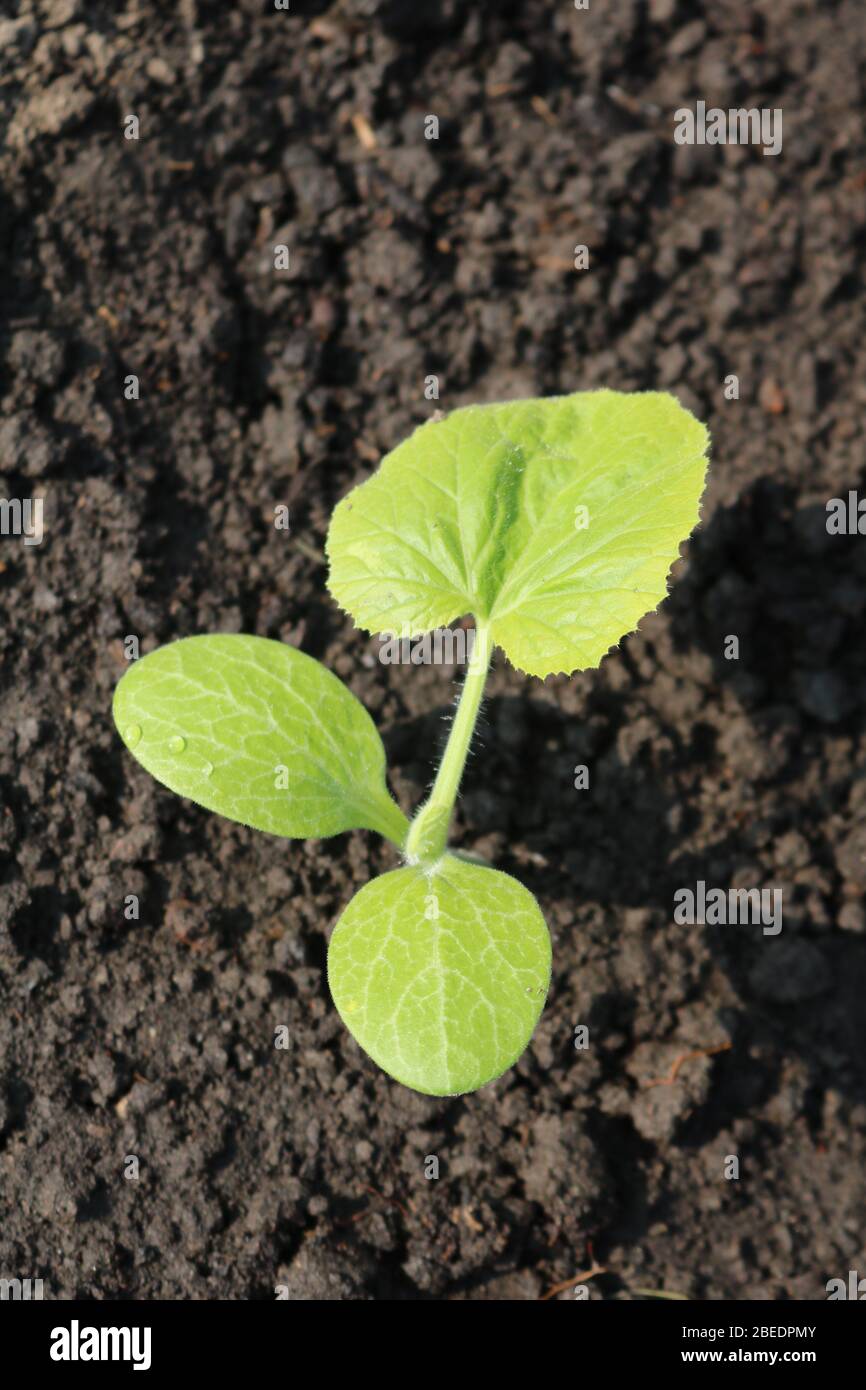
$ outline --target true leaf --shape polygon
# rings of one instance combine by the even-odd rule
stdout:
[[[113,705],[114,721],[129,751],[155,778],[175,792],[227,818],[280,836],[301,838],[329,836],[357,826],[373,829],[401,844],[408,824],[385,787],[385,751],[370,715],[340,680],[314,659],[283,643],[252,636],[224,634],[189,637],[163,646],[132,664],[116,688]]]
[[[698,521],[706,468],[707,430],[669,394],[598,391],[556,398],[467,407],[423,425],[384,459],[377,473],[343,499],[334,512],[328,538],[330,592],[361,628],[415,636],[470,613],[491,625],[493,638],[517,667],[536,676],[591,668],[666,596],[668,575],[680,545]]]
[[[365,885],[347,906],[332,935],[328,955],[328,978],[335,1005],[350,1032],[374,1061],[401,1083],[429,1095],[456,1095],[476,1089],[503,1073],[525,1050],[542,1009],[550,982],[551,938],[533,894],[508,875],[447,854],[431,873],[411,865],[386,874]]]

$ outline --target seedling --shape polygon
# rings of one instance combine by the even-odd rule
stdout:
[[[551,974],[551,942],[534,895],[510,876],[448,848],[449,829],[494,647],[534,678],[591,669],[665,597],[670,568],[698,518],[706,468],[707,430],[669,394],[603,391],[467,408],[421,426],[335,508],[327,541],[330,593],[362,629],[418,636],[472,614],[477,635],[450,733],[430,794],[410,823],[387,790],[383,744],[367,711],[324,666],[290,646],[253,636],[209,635],[185,638],[157,649],[132,665],[114,692],[114,719],[126,746],[147,770],[170,789],[227,818],[285,838],[327,837],[352,828],[374,829],[401,850],[403,865],[363,886],[344,910],[329,941],[328,980],[337,1010],[359,1044],[392,1077],[423,1094],[452,1095],[472,1091],[506,1071],[525,1050],[544,1005]]]

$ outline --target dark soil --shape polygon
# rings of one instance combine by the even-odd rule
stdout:
[[[709,4],[671,0],[564,1],[362,0],[273,11],[264,0],[4,0],[0,31],[0,496],[45,498],[45,543],[0,538],[0,1276],[43,1277],[49,1297],[270,1299],[280,1284],[295,1298],[535,1298],[599,1261],[591,1296],[633,1298],[646,1287],[713,1299],[823,1299],[826,1280],[866,1268],[863,1215],[866,1162],[866,648],[866,539],[827,536],[825,501],[865,484],[866,322],[862,300],[866,14],[859,0]],[[328,599],[320,554],[332,505],[433,408],[601,386],[671,389],[711,424],[715,459],[704,516],[668,602],[594,674],[540,684],[498,662],[457,823],[459,838],[537,893],[554,937],[554,986],[534,1042],[515,1069],[473,1097],[431,1101],[388,1080],[354,1045],[330,1004],[324,970],[328,931],[355,888],[395,859],[372,835],[290,845],[215,818],[159,789],[122,749],[109,710],[130,633],[145,651],[190,632],[246,630],[297,644],[343,676],[383,728],[402,805],[409,811],[428,785],[456,686],[453,668],[386,667]],[[784,109],[784,150],[675,145],[672,112],[694,101]],[[784,889],[784,930],[673,924],[673,893],[696,883]],[[279,503],[291,506],[291,535],[272,526]],[[274,271],[274,244],[290,247],[290,271]],[[591,790],[573,789],[576,764],[589,765]],[[590,270],[572,268],[577,243],[590,247]],[[425,115],[439,115],[440,140],[424,139]],[[739,635],[740,660],[724,659],[726,635]],[[590,1047],[574,1050],[575,1025],[589,1025]],[[428,375],[440,376],[441,400],[424,399]],[[140,117],[140,140],[123,138],[127,115]],[[127,375],[140,377],[140,400],[124,399]],[[740,1179],[725,1180],[725,1156],[739,1156]],[[424,1179],[426,1155],[440,1159],[439,1181]],[[123,916],[129,894],[140,897],[140,921]]]

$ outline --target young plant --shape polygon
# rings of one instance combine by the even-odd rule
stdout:
[[[133,664],[115,689],[114,719],[128,750],[162,784],[212,811],[274,835],[292,838],[325,837],[356,827],[378,831],[401,851],[404,865],[363,886],[347,906],[332,935],[328,955],[328,983],[341,1018],[360,1045],[390,1076],[424,1094],[453,1095],[475,1090],[507,1070],[525,1050],[543,1007],[551,974],[551,939],[535,897],[514,878],[447,848],[450,823],[495,646],[522,672],[539,678],[591,669],[665,597],[670,568],[699,517],[708,442],[707,429],[667,394],[601,392],[465,408],[422,426],[385,458],[376,474],[353,490],[334,510],[327,542],[330,593],[362,629],[419,636],[471,614],[475,621],[475,642],[447,745],[429,795],[410,823],[386,789],[384,748],[370,716],[346,687],[320,663],[281,642],[241,635],[194,636],[163,646]]]

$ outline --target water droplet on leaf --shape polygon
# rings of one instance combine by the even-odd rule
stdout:
[[[201,769],[202,775],[206,777],[210,777],[214,770],[212,762],[206,760]]]
[[[125,734],[127,745],[132,748],[136,746],[142,737],[142,729],[140,725],[136,724],[132,724],[127,727]]]
[[[180,735],[175,735],[169,739],[168,746],[170,751],[174,753],[180,753],[184,751],[186,747],[186,739]]]

